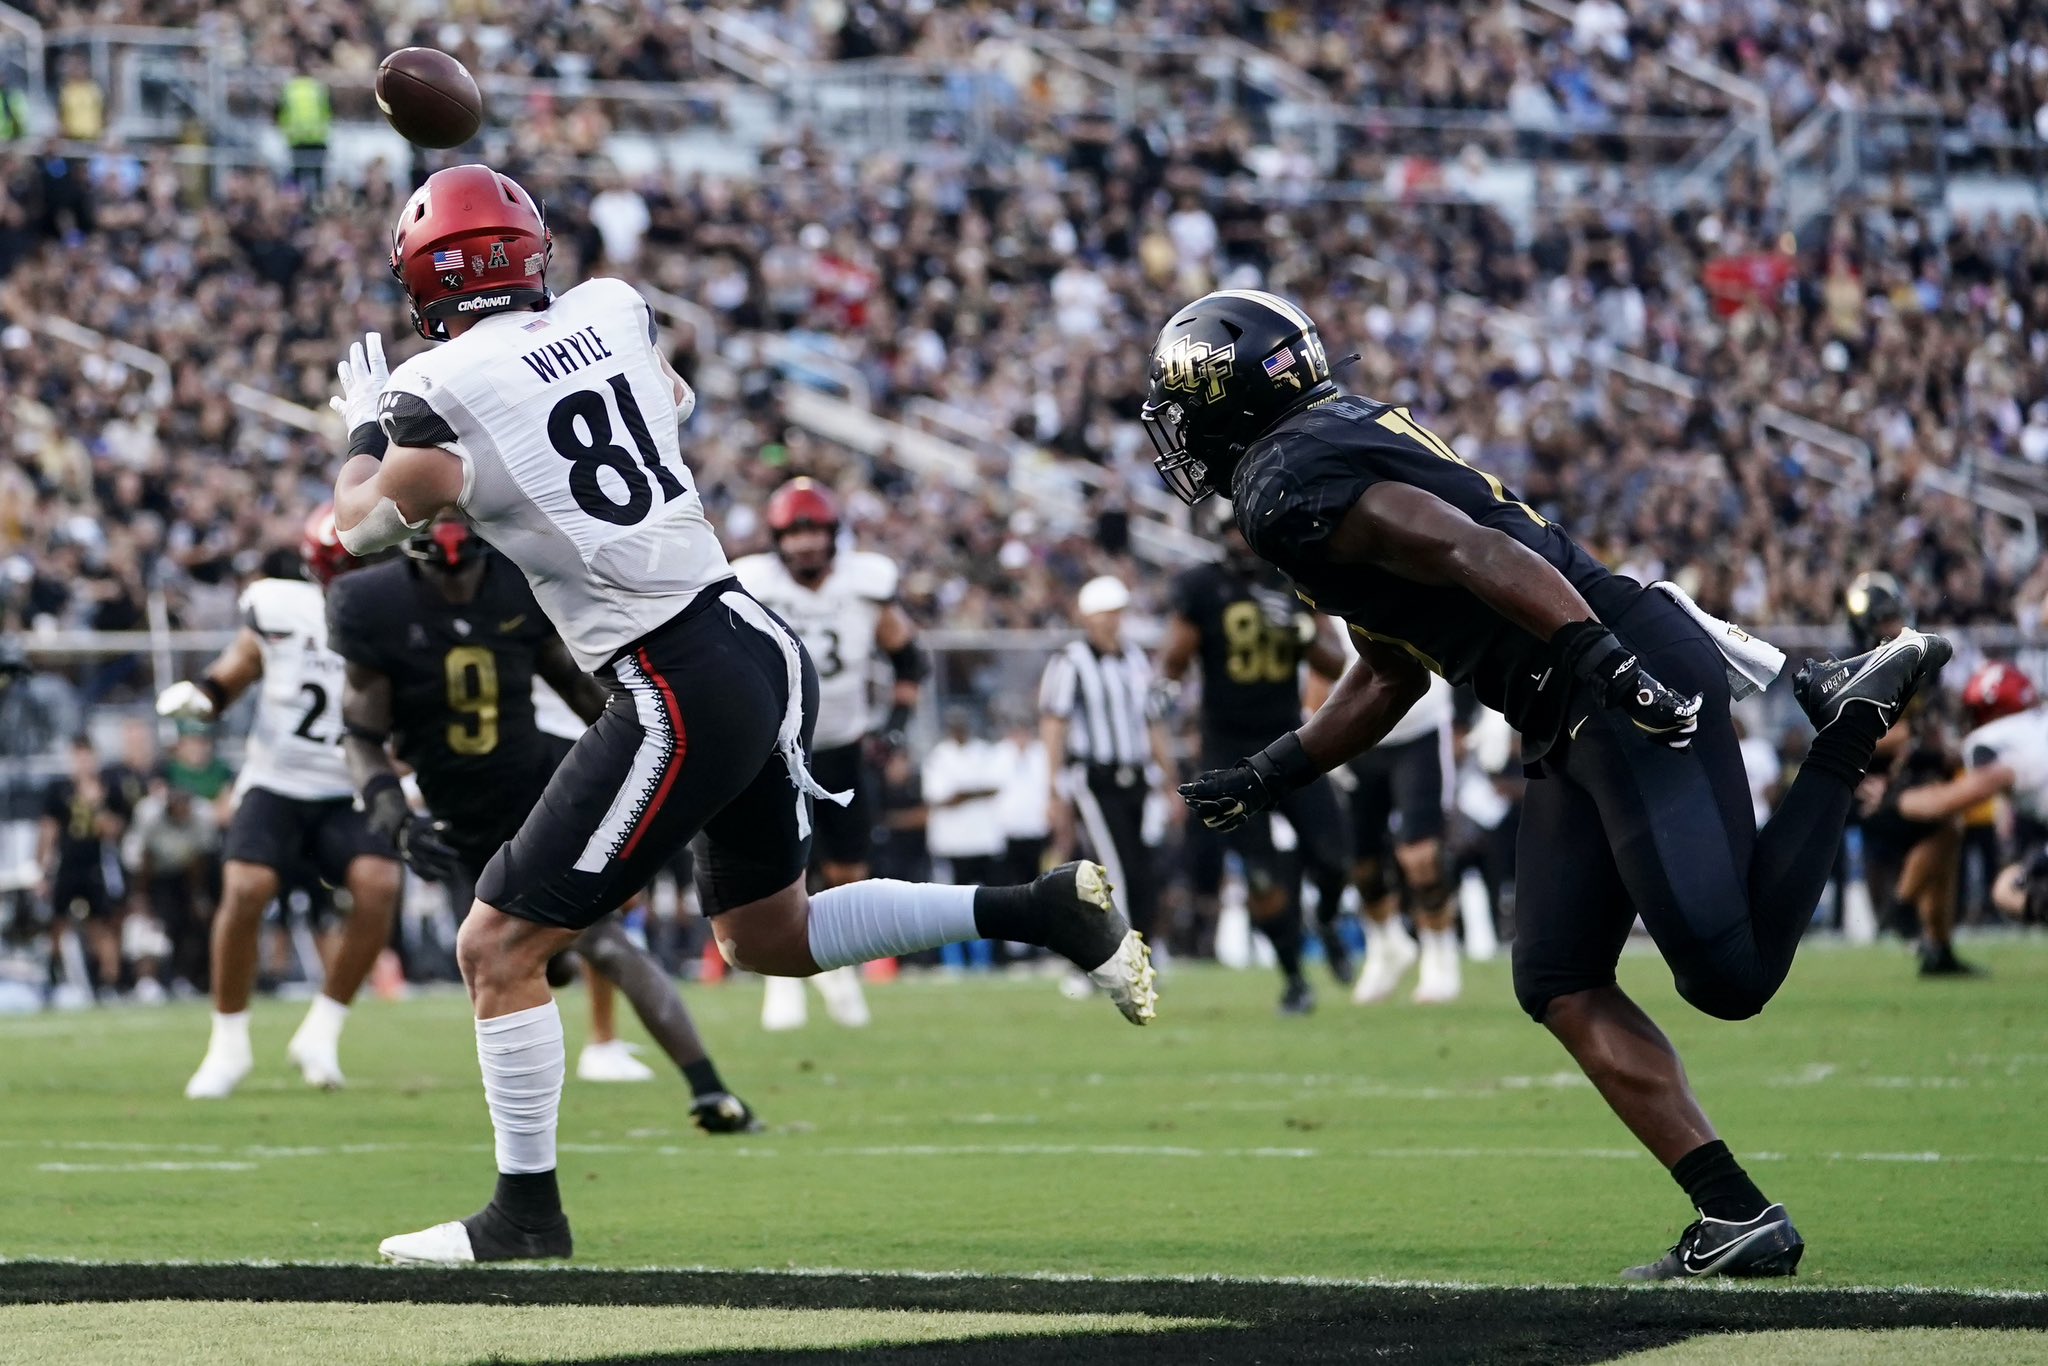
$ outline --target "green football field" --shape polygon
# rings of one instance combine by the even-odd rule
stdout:
[[[1690,1216],[1678,1190],[1613,1121],[1561,1051],[1514,1008],[1504,962],[1469,967],[1466,998],[1455,1006],[1351,1008],[1334,988],[1312,1019],[1276,1018],[1269,976],[1190,967],[1164,979],[1159,1023],[1133,1030],[1105,1002],[1067,1002],[1047,979],[926,978],[870,988],[874,1025],[762,1034],[757,982],[687,990],[727,1081],[762,1112],[766,1134],[712,1140],[689,1127],[680,1082],[618,1087],[568,1082],[562,1118],[562,1176],[582,1267],[965,1273],[987,1276],[1309,1278],[1487,1286],[1613,1286],[1616,1270],[1659,1254]],[[471,1212],[491,1188],[490,1138],[463,999],[450,993],[358,1007],[344,1041],[346,1092],[309,1092],[281,1058],[299,1005],[257,1007],[258,1071],[229,1103],[187,1103],[180,1090],[206,1042],[204,1008],[123,1009],[0,1020],[0,1258],[0,1300],[40,1300],[61,1319],[63,1300],[99,1298],[92,1266],[54,1272],[48,1293],[23,1291],[42,1262],[372,1263],[379,1237]],[[2048,1281],[2048,941],[1977,944],[1987,980],[1920,982],[1900,950],[1812,946],[1768,1013],[1743,1025],[1709,1021],[1678,1002],[1657,959],[1631,954],[1623,976],[1680,1044],[1708,1110],[1768,1193],[1789,1205],[1810,1245],[1799,1287],[2001,1291],[2032,1328]],[[1119,1314],[1073,1330],[1162,1343],[1200,1324],[1201,1300],[1152,1294],[1038,1305],[1029,1291],[921,1305],[933,1312]],[[854,1320],[906,1298],[822,1291],[788,1307],[840,1314],[808,1346],[908,1340]],[[108,1298],[194,1300],[192,1288],[107,1270]],[[1056,1332],[1022,1320],[915,1329],[926,1339]],[[354,1276],[373,1299],[440,1282],[393,1270]],[[700,1302],[780,1312],[777,1300],[724,1289]],[[691,1351],[770,1350],[708,1329]],[[580,993],[563,995],[572,1053],[585,1028]],[[222,1295],[305,1299],[300,1290]],[[779,1279],[823,1288],[852,1278]]]

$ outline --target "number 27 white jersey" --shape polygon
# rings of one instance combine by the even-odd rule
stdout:
[[[281,796],[303,800],[329,800],[352,797],[355,791],[342,746],[341,707],[346,663],[327,648],[327,620],[322,590],[308,581],[263,578],[248,585],[240,599],[243,622],[258,635],[263,663],[255,721],[235,790],[237,797],[251,788],[262,788]]]
[[[413,358],[393,372],[382,401],[381,424],[394,444],[450,449],[466,467],[460,504],[485,539],[519,565],[564,642],[583,669],[597,669],[627,645],[679,614],[701,591],[731,574],[680,450],[679,411],[671,382],[659,363],[650,308],[629,285],[614,279],[593,279],[557,297],[545,310],[492,314],[455,339]]]

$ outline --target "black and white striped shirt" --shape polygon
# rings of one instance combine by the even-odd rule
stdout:
[[[1142,766],[1150,760],[1149,726],[1152,670],[1143,652],[1128,644],[1120,653],[1100,657],[1084,639],[1070,643],[1051,656],[1042,678],[1039,703],[1042,714],[1068,720],[1068,762],[1107,766]]]

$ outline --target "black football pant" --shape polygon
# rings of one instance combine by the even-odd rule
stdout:
[[[1671,969],[1678,993],[1703,1012],[1731,1021],[1757,1015],[1782,984],[1830,873],[1853,793],[1849,783],[1806,763],[1770,821],[1758,831],[1734,728],[1722,656],[1703,632],[1661,594],[1650,590],[1610,625],[1657,679],[1683,693],[1702,692],[1706,700],[1690,751],[1672,751],[1635,729],[1623,714],[1575,697],[1564,736],[1527,787],[1518,846],[1515,983],[1519,1004],[1540,1022],[1553,998],[1614,983],[1614,966],[1638,913]]]
[[[1151,940],[1157,909],[1158,890],[1153,873],[1151,852],[1143,841],[1142,828],[1147,789],[1142,769],[1132,766],[1089,765],[1082,780],[1075,785],[1074,798],[1079,825],[1094,858],[1104,865],[1133,928]]]

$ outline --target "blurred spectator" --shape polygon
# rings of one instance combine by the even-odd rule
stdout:
[[[80,737],[71,743],[69,775],[50,784],[43,803],[38,862],[43,872],[37,895],[49,908],[55,958],[69,974],[75,964],[64,948],[64,940],[82,932],[91,959],[83,963],[90,982],[107,991],[119,990],[123,973],[119,928],[126,885],[118,851],[130,812],[103,780],[98,757],[90,740]]]
[[[974,733],[973,715],[958,706],[948,711],[944,736],[929,752],[922,763],[921,786],[927,815],[926,844],[932,858],[945,861],[951,870],[949,880],[963,885],[1002,882],[1007,844],[998,800],[1010,776],[996,747]]]
[[[105,92],[91,75],[85,57],[74,54],[64,58],[57,98],[59,135],[69,142],[99,142],[105,134]]]
[[[323,188],[332,115],[328,87],[313,75],[299,74],[286,81],[279,98],[276,122],[290,152],[294,179],[308,196],[317,196]]]
[[[137,806],[126,852],[142,902],[158,936],[166,942],[168,962],[140,964],[137,975],[166,987],[177,981],[198,994],[208,989],[208,927],[218,889],[219,825],[210,802],[195,800],[191,793],[159,780]]]

